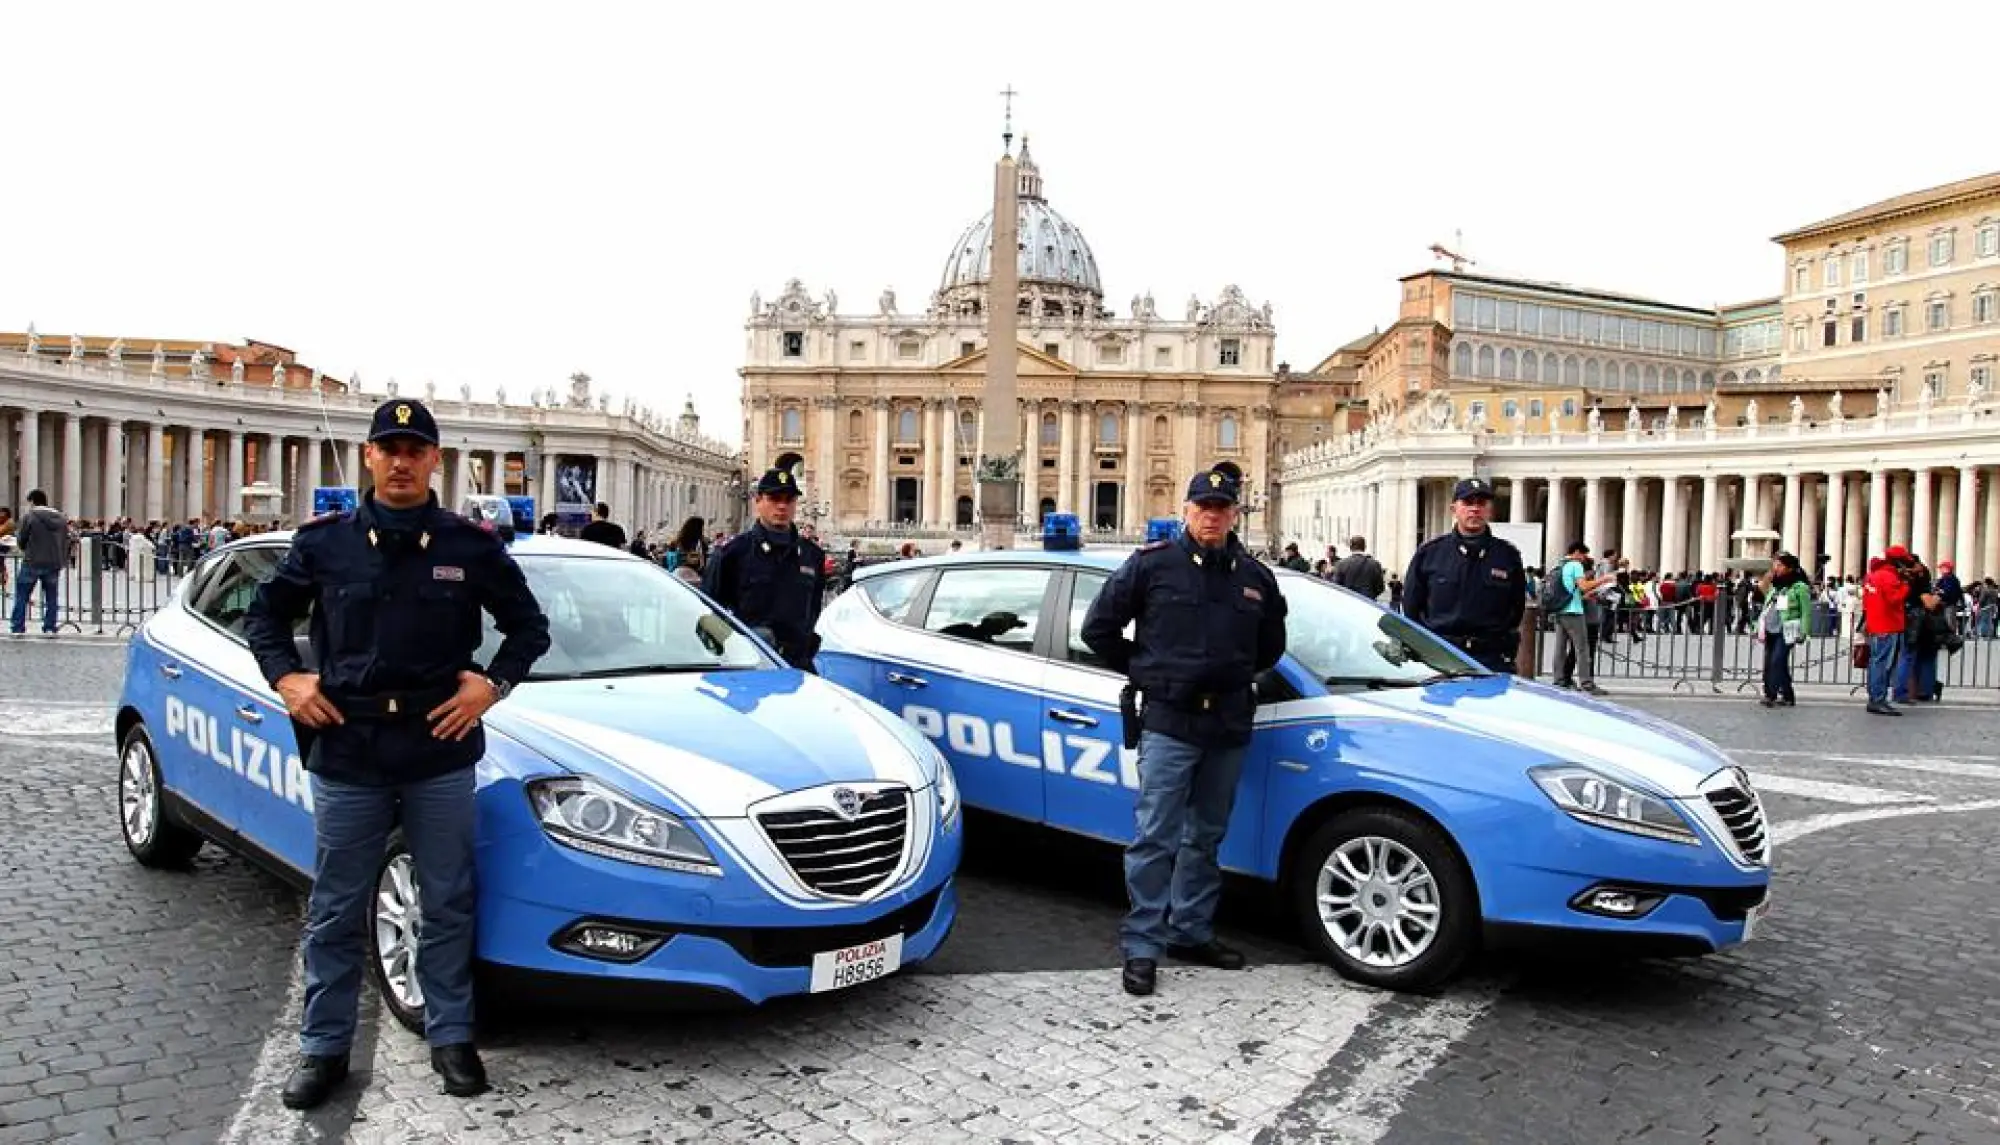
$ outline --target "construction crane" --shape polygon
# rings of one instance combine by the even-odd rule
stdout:
[[[1440,243],[1434,243],[1428,248],[1434,259],[1451,261],[1454,272],[1461,272],[1468,266],[1477,265],[1477,261],[1457,252],[1464,247],[1462,239],[1462,231],[1455,231],[1453,247],[1459,249],[1449,249]]]

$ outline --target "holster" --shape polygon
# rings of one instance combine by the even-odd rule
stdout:
[[[1133,750],[1138,748],[1142,729],[1139,710],[1139,690],[1136,685],[1129,682],[1121,689],[1119,700],[1122,728],[1123,747]]]

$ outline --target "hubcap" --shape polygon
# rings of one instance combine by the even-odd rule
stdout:
[[[386,983],[396,1002],[409,1010],[421,1010],[424,1001],[417,974],[421,921],[419,894],[412,857],[407,852],[398,854],[385,866],[378,882],[375,916],[376,949]]]
[[[1368,966],[1389,969],[1402,967],[1422,956],[1435,940],[1443,913],[1438,888],[1430,870],[1411,850],[1394,840],[1365,835],[1345,842],[1331,853],[1317,876],[1316,897],[1320,919],[1328,935],[1347,956]]]
[[[135,738],[126,748],[122,759],[120,781],[120,796],[123,825],[127,837],[134,845],[145,847],[154,836],[157,798],[151,755],[143,741]]]

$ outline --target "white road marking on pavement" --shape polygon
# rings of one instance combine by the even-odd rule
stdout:
[[[56,702],[11,700],[0,702],[0,736],[24,738],[42,738],[68,736],[110,735],[114,727],[115,707],[104,704],[65,704]]]
[[[1907,816],[1971,812],[2000,809],[2000,798],[1950,804],[1933,804],[1918,806],[1880,807],[1854,811],[1824,814],[1776,824],[1771,831],[1771,839],[1774,846],[1787,843],[1809,834],[1855,823]]]
[[[1905,758],[1885,757],[1831,756],[1825,758],[1826,762],[1865,766],[2000,781],[2000,767],[1977,763],[1963,762],[1958,758],[1926,757],[1909,757]]]
[[[284,1011],[262,1045],[247,1088],[220,1141],[221,1145],[256,1145],[291,1140],[301,1127],[300,1115],[285,1108],[279,1098],[289,1071],[298,1054],[298,1033],[303,1001],[303,962],[295,950],[292,958]]]
[[[1830,759],[1853,762],[1876,762],[1875,757],[1845,756],[1828,757],[1818,752],[1793,749],[1725,748],[1725,752],[1731,755],[1757,755],[1815,760]],[[1916,757],[1921,760],[1944,763],[1951,763],[1963,761],[2000,762],[2000,756],[1958,753],[1950,757]]]
[[[1867,805],[1922,803],[1934,802],[1933,798],[1922,794],[1827,781],[1801,778],[1768,772],[1751,771],[1752,785],[1760,792],[1774,792],[1833,802]]]

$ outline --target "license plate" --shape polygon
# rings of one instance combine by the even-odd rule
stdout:
[[[1768,913],[1770,908],[1768,900],[1752,908],[1746,915],[1742,940],[1746,942],[1750,941]]]
[[[815,954],[812,961],[810,991],[816,993],[841,989],[886,976],[900,969],[903,935],[894,934],[885,938],[840,949]]]

